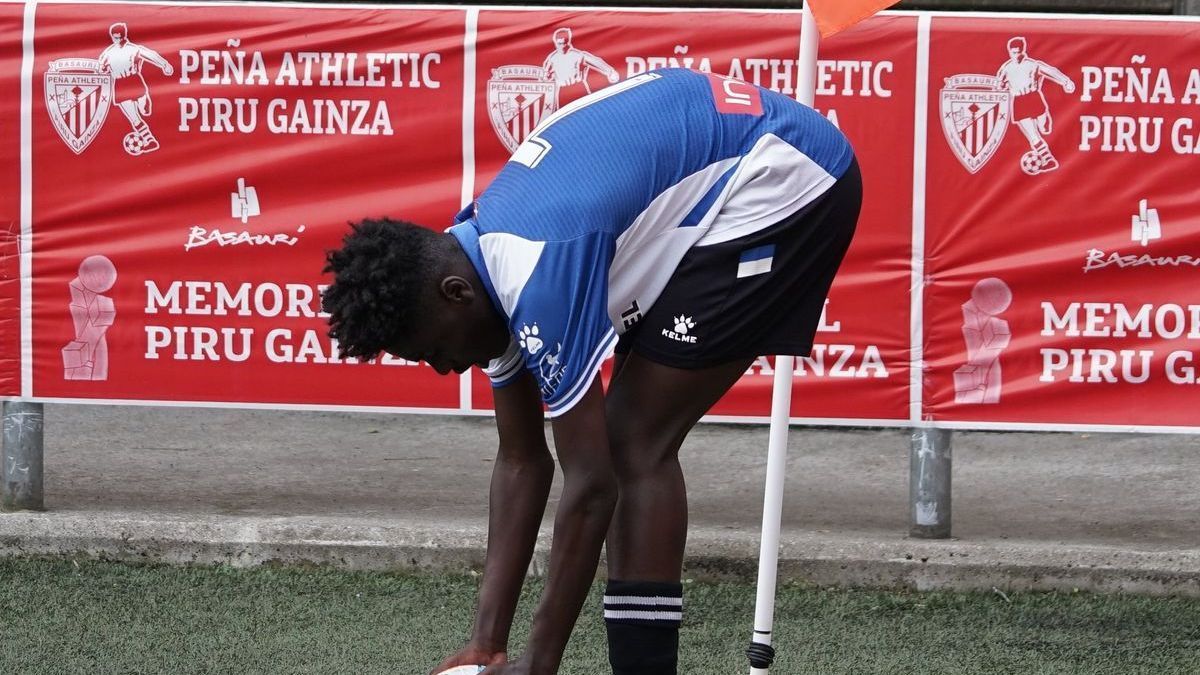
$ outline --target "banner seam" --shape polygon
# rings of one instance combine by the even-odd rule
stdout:
[[[912,267],[910,325],[910,423],[920,424],[923,410],[924,345],[925,233],[926,181],[926,159],[927,149],[929,45],[931,16],[923,15],[918,18],[917,29],[917,51],[914,122],[912,213]]]
[[[22,39],[21,101],[20,106],[21,199],[20,232],[17,243],[18,247],[21,301],[20,313],[21,349],[21,360],[20,389],[22,398],[29,398],[33,395],[32,328],[32,131],[32,83],[34,60],[34,34],[37,0],[30,0],[25,3]]]
[[[474,199],[475,157],[475,94],[476,46],[479,12],[478,8],[468,8],[465,14],[463,46],[464,51],[463,68],[462,125],[462,181],[460,207],[464,207]],[[459,375],[459,407],[461,411],[469,411],[473,409],[472,372],[469,370]]]

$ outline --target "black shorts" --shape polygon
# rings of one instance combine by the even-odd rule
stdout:
[[[742,238],[711,245],[692,247],[681,261],[664,290],[643,318],[619,339],[615,352],[626,355],[631,350],[659,364],[692,370],[764,355],[809,355],[827,295],[853,235],[861,208],[862,184],[856,160],[828,191],[783,221]]]

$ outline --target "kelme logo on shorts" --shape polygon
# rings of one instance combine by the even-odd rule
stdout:
[[[690,334],[691,329],[695,328],[695,323],[692,318],[682,314],[677,317],[671,317],[674,324],[674,330],[666,329],[662,329],[661,333],[663,336],[673,340],[685,343],[694,344],[697,342],[697,336]]]

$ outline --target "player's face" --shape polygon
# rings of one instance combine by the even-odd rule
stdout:
[[[1020,59],[1024,55],[1024,51],[1022,47],[1018,46],[1014,46],[1009,48],[1010,56],[1014,59]]]
[[[486,366],[490,360],[498,355],[485,348],[482,336],[483,332],[461,313],[450,310],[431,315],[408,337],[387,349],[388,353],[407,360],[426,362],[440,374],[462,373],[474,366]]]
[[[121,30],[117,29],[111,32],[110,36],[114,44],[119,45],[123,43],[125,36]]]

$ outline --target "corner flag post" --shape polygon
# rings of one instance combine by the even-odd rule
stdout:
[[[787,447],[795,357],[790,355],[776,357],[773,390],[758,576],[754,629],[751,645],[747,650],[751,675],[767,675],[775,654],[772,644],[772,635],[776,589],[784,481],[786,472]],[[803,9],[798,64],[797,101],[812,107],[815,97],[815,78],[819,34],[811,9],[806,1]]]
[[[775,653],[771,645],[776,587],[781,516],[794,360],[794,356],[778,356],[776,361],[769,442],[754,634],[747,653],[751,666],[750,675],[767,675]],[[892,5],[899,0],[804,0],[798,61],[798,78],[795,96],[797,101],[811,107],[814,103],[818,44],[820,37],[828,37],[855,24]]]

